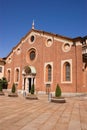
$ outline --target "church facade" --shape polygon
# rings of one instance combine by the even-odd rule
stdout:
[[[43,31],[37,30],[36,31],[34,28],[30,30],[26,36],[22,38],[20,42],[16,45],[5,59],[4,72],[4,76],[7,78],[8,82],[8,88],[11,89],[13,83],[15,83],[17,88],[17,90],[21,90],[21,91],[25,90],[26,92],[30,92],[32,84],[36,85],[35,86],[35,90],[39,92],[43,92],[45,93],[50,92],[54,92],[57,84],[59,84],[61,88],[62,92],[72,92],[70,93],[79,92],[87,92],[87,37],[81,38],[82,37],[74,38],[70,38],[55,34]]]

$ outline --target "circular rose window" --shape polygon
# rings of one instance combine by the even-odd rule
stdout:
[[[26,59],[28,63],[32,62],[36,60],[36,49],[32,48],[28,50],[26,55]]]

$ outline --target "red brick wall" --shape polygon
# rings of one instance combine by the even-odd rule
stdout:
[[[16,53],[17,52],[13,52],[12,58],[12,62],[10,64],[6,63],[5,68],[5,76],[7,76],[6,74],[7,68],[11,68],[11,84],[10,82],[9,87],[10,89],[14,81],[14,71],[15,67],[20,67],[20,80],[18,85],[18,89],[21,89],[22,87],[22,71],[25,66],[28,65],[30,66],[31,65],[35,67],[36,69],[36,86],[39,90],[40,91],[46,91],[46,85],[44,83],[44,67],[45,63],[49,62],[53,62],[53,81],[51,85],[51,91],[55,91],[56,86],[57,82],[60,86],[63,92],[78,92],[82,91],[82,56],[82,47],[80,46],[71,46],[71,48],[69,52],[63,52],[62,48],[63,42],[60,42],[53,39],[53,43],[52,46],[48,47],[47,48],[45,44],[47,39],[48,38],[37,35],[36,34],[35,43],[31,44],[27,43],[29,42],[27,41],[22,44],[21,45],[21,52],[18,56]],[[67,59],[72,59],[72,83],[61,83],[61,60],[69,60]],[[30,61],[26,58],[26,54],[28,57],[28,50],[32,47],[36,49],[37,55],[37,57],[35,61],[33,62],[28,62]]]

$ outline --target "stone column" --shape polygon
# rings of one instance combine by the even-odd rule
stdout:
[[[24,76],[22,74],[22,94],[24,90]]]
[[[31,78],[31,88],[33,84],[33,78]]]
[[[25,83],[25,89],[28,94],[29,91],[29,83],[28,78],[26,78]]]

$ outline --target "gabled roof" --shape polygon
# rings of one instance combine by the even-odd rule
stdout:
[[[72,38],[71,38],[57,34],[52,33],[40,30],[32,29],[20,40],[20,42],[14,47],[13,48],[11,52],[10,52],[6,58],[12,53],[14,49],[20,45],[22,41],[26,39],[28,35],[32,32],[40,33],[44,35],[50,35],[50,36],[62,39],[67,40],[74,42],[79,41],[81,42],[83,38],[82,37]],[[87,37],[87,36],[86,35],[86,37]]]
[[[64,39],[66,39],[72,41],[72,38],[67,37],[60,35],[52,33],[47,32],[45,31],[33,29],[32,29],[23,37],[22,38],[18,44],[14,47],[13,47],[11,52],[10,52],[6,58],[8,58],[11,53],[12,53],[14,49],[18,47],[24,39],[26,39],[28,35],[32,32],[40,33],[48,35],[59,38]]]
[[[40,30],[34,30],[36,29],[32,30],[39,33],[41,33],[55,37],[64,39],[71,40],[72,42],[72,38],[67,37],[57,34],[55,34],[53,33]]]

